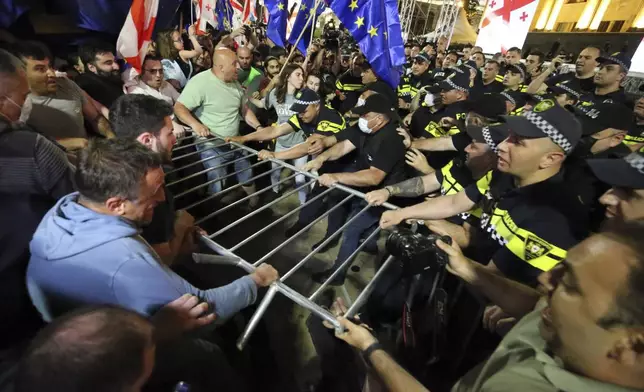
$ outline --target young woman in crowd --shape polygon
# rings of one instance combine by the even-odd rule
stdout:
[[[290,64],[285,67],[276,87],[271,90],[265,100],[251,99],[252,103],[258,107],[267,109],[274,108],[278,116],[277,125],[288,122],[291,117],[295,114],[290,109],[296,99],[295,96],[300,89],[304,86],[304,70],[298,65],[294,64]],[[286,150],[305,141],[305,137],[302,132],[295,132],[279,137],[276,142],[275,149],[276,153]],[[281,170],[277,170],[271,174],[271,182],[273,185],[273,191],[277,194],[279,191],[279,186],[275,185],[280,181]],[[292,161],[292,165],[300,167],[307,163],[307,156]],[[307,193],[307,189],[301,189],[298,194],[301,203],[305,202]],[[297,186],[303,185],[307,178],[303,175],[297,175],[296,180]],[[277,164],[273,164],[273,168],[280,167]]]
[[[164,59],[162,62],[164,69],[165,78],[178,90],[183,89],[190,78],[195,74],[193,67],[192,60],[196,60],[203,52],[203,50],[197,39],[195,26],[191,25],[188,29],[188,35],[193,47],[193,50],[186,50],[180,32],[175,29],[164,30],[158,33],[157,40],[157,52]]]

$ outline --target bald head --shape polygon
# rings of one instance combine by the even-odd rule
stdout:
[[[217,48],[213,56],[213,63],[212,72],[220,79],[225,82],[232,82],[237,80],[237,70],[239,65],[236,53],[227,48]]]
[[[240,47],[237,51],[237,58],[239,62],[240,67],[245,70],[247,70],[251,68],[253,57],[252,53],[250,49],[246,47]]]

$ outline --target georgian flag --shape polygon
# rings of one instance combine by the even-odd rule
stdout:
[[[133,0],[130,10],[117,40],[116,48],[118,53],[140,74],[143,61],[147,53],[147,48],[150,43],[156,20],[159,0]]]
[[[528,31],[536,12],[539,0],[490,0],[484,12],[479,32],[475,46],[481,46],[485,53],[495,53],[500,52],[505,53],[509,48],[514,47],[522,48],[526,38]]]
[[[245,24],[255,21],[257,18],[255,0],[246,0],[244,4],[244,6],[242,16],[242,23]]]
[[[217,16],[215,12],[216,0],[199,0],[198,14],[198,18],[196,26],[198,34],[204,34],[206,31],[206,27],[209,23],[216,31],[219,27],[219,22]]]

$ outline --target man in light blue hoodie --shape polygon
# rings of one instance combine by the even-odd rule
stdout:
[[[109,304],[118,305],[148,316],[169,302],[186,293],[193,294],[207,302],[219,320],[226,319],[254,302],[257,296],[257,287],[265,287],[277,279],[278,273],[269,265],[260,266],[253,274],[241,278],[225,286],[208,290],[199,290],[162,264],[158,255],[140,235],[140,227],[151,221],[155,206],[164,200],[162,160],[157,154],[136,141],[118,140],[95,140],[80,154],[76,176],[77,192],[63,197],[46,215],[38,227],[30,244],[31,256],[27,273],[27,280],[31,299],[46,320],[86,304]]]

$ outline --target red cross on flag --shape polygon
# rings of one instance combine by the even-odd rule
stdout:
[[[482,47],[485,53],[490,53],[503,52],[512,47],[522,47],[525,41],[530,26],[538,5],[538,0],[492,0],[488,4],[484,12],[479,33],[477,38],[476,45]]]
[[[159,0],[133,0],[130,10],[117,40],[116,48],[118,53],[138,72],[140,73],[143,61],[147,53],[147,49],[151,39],[156,19],[159,2]]]
[[[244,2],[244,7],[242,15],[242,23],[244,24],[248,24],[253,21],[257,20],[256,7],[256,0],[246,0],[245,4]]]
[[[206,27],[209,23],[214,29],[218,29],[219,22],[215,12],[216,0],[199,0],[199,15],[196,26],[198,34],[204,34],[206,31]]]

